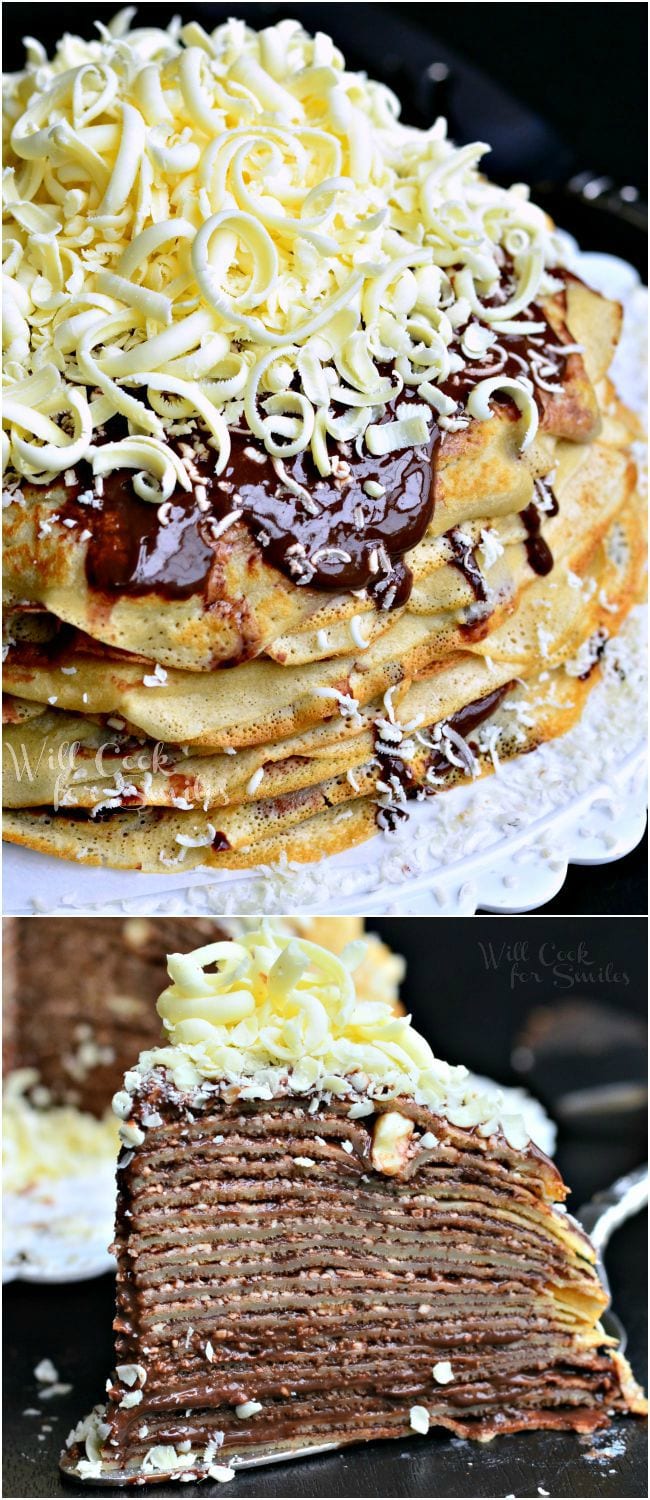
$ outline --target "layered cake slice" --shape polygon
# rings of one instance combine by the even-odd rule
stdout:
[[[528,1139],[521,1119],[505,1113],[497,1097],[477,1092],[466,1071],[440,1062],[405,1018],[382,1003],[358,1000],[353,979],[360,948],[355,942],[339,957],[303,939],[289,939],[267,924],[236,942],[219,942],[169,960],[170,983],[157,1004],[170,1044],[142,1054],[113,1102],[121,1123],[116,1244],[118,1272],[114,1370],[107,1384],[108,1400],[70,1434],[61,1465],[81,1478],[115,1483],[180,1478],[229,1478],[237,1465],[442,1427],[479,1440],[532,1427],[593,1431],[617,1413],[641,1413],[646,1404],[625,1360],[598,1321],[607,1304],[592,1245],[563,1207],[567,1190],[555,1166]]]

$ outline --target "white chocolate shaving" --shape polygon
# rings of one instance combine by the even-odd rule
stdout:
[[[134,1390],[125,1394],[119,1404],[120,1408],[127,1409],[131,1408],[141,1403],[143,1398],[141,1390]]]
[[[197,23],[130,29],[132,14],[126,11],[93,42],[66,33],[51,61],[30,41],[25,69],[7,79],[5,107],[9,139],[4,180],[5,254],[3,288],[6,394],[4,460],[30,481],[42,484],[87,458],[99,476],[110,466],[135,469],[135,493],[157,504],[185,482],[166,438],[165,417],[199,417],[215,438],[219,473],[228,460],[232,400],[242,401],[249,430],[275,459],[310,448],[321,475],[332,472],[328,440],[362,439],[376,456],[426,441],[426,421],[417,411],[382,425],[377,418],[404,384],[415,387],[428,406],[454,424],[454,404],[438,387],[464,360],[451,346],[460,328],[464,356],[489,359],[494,335],[521,328],[516,319],[537,299],[556,290],[548,269],[561,259],[560,245],[543,213],[528,202],[524,188],[497,188],[477,172],[486,145],[452,146],[442,120],[423,132],[400,123],[398,101],[388,88],[347,69],[331,40],[286,19],[257,33],[234,19],[208,33]],[[130,436],[101,449],[97,429],[118,412],[128,419]],[[505,303],[492,302],[505,251],[512,257],[513,291]],[[506,385],[525,414],[525,443],[533,434],[533,398],[516,383]],[[482,381],[470,397],[469,414],[485,421],[493,387]]]
[[[238,1418],[244,1420],[256,1414],[262,1410],[262,1404],[253,1400],[246,1401],[248,1402],[238,1404],[234,1409]]]
[[[535,436],[539,423],[538,412],[531,383],[498,375],[491,378],[480,381],[470,394],[467,401],[467,412],[482,422],[494,416],[489,403],[496,390],[509,394],[521,411],[524,422],[524,430],[521,443],[522,450],[529,447]]]
[[[378,425],[370,424],[365,433],[367,449],[376,457],[426,442],[429,434],[427,419],[421,412],[411,417],[405,417],[399,420]]]
[[[363,942],[351,942],[340,957],[304,938],[292,938],[264,919],[259,929],[244,934],[236,941],[222,941],[167,959],[171,984],[161,995],[157,1005],[170,1045],[141,1054],[139,1065],[125,1077],[125,1090],[132,1095],[152,1067],[166,1068],[180,1088],[200,1088],[204,1079],[236,1084],[253,1097],[271,1098],[289,1082],[297,1094],[318,1088],[337,1094],[358,1093],[354,1080],[365,1079],[363,1094],[412,1097],[462,1127],[490,1125],[490,1133],[499,1127],[502,1096],[480,1094],[464,1067],[453,1067],[435,1058],[427,1041],[414,1030],[408,1016],[396,1015],[389,1002],[359,999],[352,976],[366,951]],[[406,1138],[412,1135],[413,1123],[391,1113],[382,1115],[382,1141],[397,1120]],[[505,1114],[512,1137],[517,1126],[525,1133],[523,1123]],[[313,1166],[312,1158],[301,1158],[306,1168]],[[123,1120],[122,1092],[117,1107]],[[365,1108],[350,1117],[369,1112]]]
[[[425,1436],[428,1432],[430,1424],[430,1419],[427,1410],[421,1405],[417,1404],[412,1407],[409,1414],[410,1424],[411,1429]]]

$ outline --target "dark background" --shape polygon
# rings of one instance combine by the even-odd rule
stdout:
[[[417,1029],[424,1033],[438,1056],[497,1079],[499,1083],[523,1086],[538,1096],[555,1118],[558,1103],[569,1091],[619,1082],[636,1082],[642,1091],[647,1082],[647,926],[645,920],[601,920],[564,917],[540,921],[537,917],[487,918],[460,918],[446,923],[434,918],[370,918],[366,924],[408,961],[401,995]],[[647,1152],[646,1105],[643,1098],[639,1107],[587,1118],[559,1130],[558,1163],[573,1190],[573,1208],[645,1159]],[[584,1035],[552,1056],[537,1053],[526,1071],[516,1070],[511,1059],[533,1011],[552,1015],[555,1029],[575,1003],[589,1005]]]
[[[589,205],[563,191],[567,180],[581,172],[609,175],[615,188],[631,187],[646,199],[647,169],[646,78],[647,10],[642,3],[533,3],[515,8],[512,4],[426,3],[249,4],[141,3],[135,23],[166,25],[174,14],[199,18],[208,30],[233,13],[260,27],[288,15],[300,19],[310,30],[323,29],[333,34],[351,67],[363,68],[391,85],[402,99],[404,117],[411,123],[426,127],[439,113],[448,116],[452,136],[460,142],[481,139],[491,144],[489,175],[504,182],[522,179],[532,184],[537,199],[587,247],[623,254],[645,272],[647,218],[637,204],[612,204],[603,199]],[[109,22],[119,4],[69,4],[64,10],[50,1],[27,6],[12,0],[4,5],[5,70],[22,66],[21,36],[28,30],[51,49],[64,27],[91,37],[95,18]],[[449,76],[434,83],[427,70],[445,63]]]
[[[644,193],[647,179],[647,134],[645,117],[647,34],[647,8],[641,3],[574,4],[553,0],[549,3],[527,3],[514,10],[510,4],[474,4],[398,5],[389,7],[426,26],[428,31],[490,74],[494,80],[553,125],[573,156],[574,166],[609,173],[620,182],[633,183]]]
[[[539,1098],[559,1125],[557,1161],[571,1187],[573,1208],[617,1177],[635,1168],[647,1156],[646,1088],[647,1076],[647,926],[645,921],[526,917],[487,919],[457,919],[439,938],[437,920],[373,918],[367,924],[408,961],[402,997],[416,1027],[426,1035],[438,1056],[496,1078],[502,1084],[526,1087]],[[576,1004],[585,1008],[583,1033],[552,1054],[534,1050],[528,1068],[514,1067],[532,1013],[552,1017],[555,1031]],[[568,1092],[615,1084],[636,1084],[638,1102],[604,1115],[601,1106],[570,1123],[562,1119],[562,1102]]]
[[[544,1099],[552,1114],[565,1092],[596,1084],[646,1082],[647,932],[645,920],[487,918],[481,919],[377,919],[368,924],[409,961],[402,998],[438,1054],[509,1083],[523,1083]],[[621,1419],[595,1442],[606,1454],[594,1460],[592,1441],[561,1433],[519,1434],[481,1447],[434,1432],[428,1439],[376,1444],[311,1460],[241,1472],[232,1483],[232,1500],[324,1499],[333,1495],[414,1500],[435,1494],[460,1497],[537,1496],[540,1487],[556,1497],[631,1497],[647,1495],[645,1424]],[[112,1359],[113,1278],[107,1277],[59,1288],[14,1284],[5,1291],[4,1356],[5,1378],[5,1495],[14,1496],[116,1495],[119,1491],[61,1480],[57,1458],[68,1430],[101,1398]],[[569,1202],[575,1211],[587,1198],[645,1159],[645,1107],[590,1115],[560,1129],[558,1163],[573,1191]],[[647,1250],[646,1216],[640,1215],[616,1232],[606,1256],[614,1306],[629,1335],[628,1354],[638,1379],[645,1379]],[[549,1058],[534,1050],[523,1075],[514,1069],[512,1055],[533,1008],[551,1012],[555,1036],[566,1006],[581,1002],[592,1008],[575,1044]],[[70,1394],[41,1404],[42,1418],[24,1416],[25,1409],[40,1405],[33,1369],[42,1357],[52,1357],[62,1380],[73,1384]],[[183,1488],[189,1499],[231,1492],[209,1484]],[[160,1485],[155,1495],[179,1497],[179,1486]]]
[[[377,74],[399,81],[454,50],[549,123],[565,142],[566,156],[557,155],[552,162],[611,174],[620,184],[631,183],[644,193],[647,176],[647,133],[645,116],[647,11],[643,3],[571,4],[561,0],[517,6],[502,3],[372,4],[256,4],[154,3],[140,3],[135,24],[166,24],[173,14],[198,18],[209,28],[230,14],[244,16],[256,25],[266,25],[283,15],[297,16],[311,29],[326,29],[340,42],[353,65],[368,68],[378,60]],[[50,49],[63,28],[91,36],[95,19],[110,20],[120,4],[68,4],[64,9],[49,1],[27,5],[11,0],[5,2],[5,70],[20,68],[23,57],[21,38],[26,31],[42,40]],[[415,27],[429,39],[417,57],[401,54],[400,24]],[[452,113],[466,138],[493,140],[457,114],[452,90]],[[408,117],[416,103],[411,90],[403,90],[404,113]],[[513,158],[522,150],[521,142],[510,141]],[[527,145],[533,167],[539,165],[532,152],[532,136]],[[482,109],[482,99],[474,99],[474,109]]]

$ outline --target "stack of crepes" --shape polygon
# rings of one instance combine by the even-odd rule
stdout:
[[[563,240],[520,185],[503,191],[478,173],[486,145],[452,146],[441,119],[424,132],[401,124],[398,102],[386,87],[349,71],[331,40],[287,20],[257,33],[232,20],[208,35],[197,22],[129,31],[125,14],[92,43],[66,35],[52,62],[30,41],[26,69],[7,86],[5,393],[7,656],[6,837],[76,861],[157,871],[315,859],[398,825],[413,798],[422,799],[564,732],[578,717],[602,655],[639,591],[643,546],[631,445],[637,429],[606,377],[620,329],[620,311],[563,268]]]
[[[232,1477],[234,1465],[376,1438],[402,1437],[437,1426],[477,1439],[533,1428],[595,1430],[617,1413],[643,1413],[647,1406],[624,1358],[598,1320],[608,1301],[596,1271],[594,1247],[562,1207],[567,1190],[556,1167],[529,1141],[525,1125],[493,1091],[484,1095],[464,1069],[440,1062],[404,1016],[354,995],[355,943],[339,958],[304,940],[286,941],[265,926],[236,943],[219,943],[169,960],[171,983],[158,1002],[169,1045],[142,1054],[113,1101],[124,1147],[119,1159],[116,1246],[118,1266],[114,1369],[107,1383],[108,1401],[70,1432],[62,1465],[80,1478],[118,1483]]]

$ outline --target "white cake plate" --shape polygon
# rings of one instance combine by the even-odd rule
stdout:
[[[604,678],[594,687],[581,720],[567,735],[501,767],[497,774],[475,784],[451,790],[414,807],[401,833],[378,836],[360,847],[310,865],[291,863],[250,871],[195,871],[169,876],[77,866],[30,850],[4,846],[4,914],[191,914],[316,913],[470,915],[480,908],[503,914],[534,910],[556,896],[564,882],[569,864],[604,864],[623,857],[639,843],[645,827],[645,612],[636,608],[604,659]],[[575,251],[575,267],[587,282],[625,304],[624,331],[611,374],[623,399],[636,410],[645,410],[647,293],[633,267],[618,258]],[[613,667],[617,657],[625,667],[623,682]]]
[[[82,1174],[36,1183],[25,1192],[6,1191],[3,1195],[3,1281],[22,1280],[40,1283],[59,1283],[87,1279],[115,1269],[115,1262],[107,1247],[113,1238],[115,1197],[115,1163],[103,1161]]]

